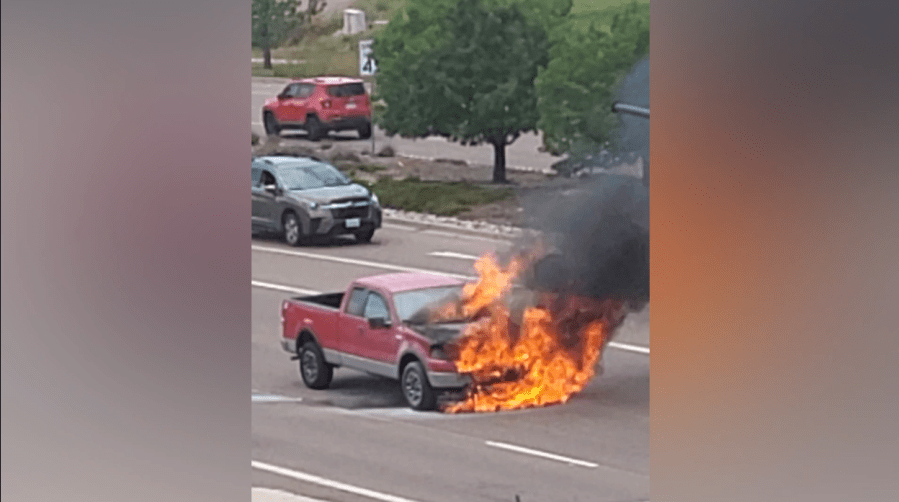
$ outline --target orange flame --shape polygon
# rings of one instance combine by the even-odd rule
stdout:
[[[458,371],[471,376],[472,382],[463,401],[445,407],[445,411],[453,413],[508,410],[563,403],[586,386],[595,373],[595,367],[610,333],[622,320],[625,313],[621,302],[596,300],[567,295],[543,294],[537,305],[525,308],[522,319],[513,321],[504,300],[518,274],[537,256],[525,255],[514,258],[506,268],[500,266],[493,255],[485,255],[475,264],[480,280],[465,286],[460,303],[448,305],[436,313],[437,317],[465,317],[473,320],[464,333],[454,361]]]

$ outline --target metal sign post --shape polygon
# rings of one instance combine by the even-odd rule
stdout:
[[[373,40],[359,40],[359,74],[363,77],[370,77],[369,81],[371,85],[371,90],[370,94],[373,98],[375,91],[375,80],[374,76],[377,70],[376,62],[373,57],[373,53],[372,48]],[[374,112],[375,102],[371,100],[370,112],[371,116],[371,136],[372,146],[371,155],[375,156],[375,121]]]

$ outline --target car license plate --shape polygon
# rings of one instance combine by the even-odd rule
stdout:
[[[357,105],[353,102],[351,102],[346,105],[347,110],[348,109],[355,109]]]
[[[359,218],[355,218],[353,219],[347,219],[345,223],[346,227],[349,228],[358,228],[360,225],[360,220]]]

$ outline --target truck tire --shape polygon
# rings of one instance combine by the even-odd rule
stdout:
[[[326,362],[320,348],[315,342],[307,341],[301,348],[299,354],[299,369],[300,375],[305,385],[311,389],[320,390],[328,387],[333,377],[333,367]]]
[[[408,405],[413,409],[419,411],[426,411],[435,409],[436,405],[436,394],[429,382],[423,367],[421,363],[417,361],[412,361],[404,367],[401,378],[401,388],[404,397]]]

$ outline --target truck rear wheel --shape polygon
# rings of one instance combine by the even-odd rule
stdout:
[[[320,390],[328,387],[333,377],[333,368],[324,359],[323,353],[320,348],[315,342],[308,341],[300,348],[299,359],[299,369],[300,375],[305,385],[311,389]]]
[[[427,376],[421,363],[417,361],[412,361],[404,367],[401,379],[401,386],[404,398],[409,406],[413,409],[420,411],[434,410],[436,406],[436,395],[427,378]]]

